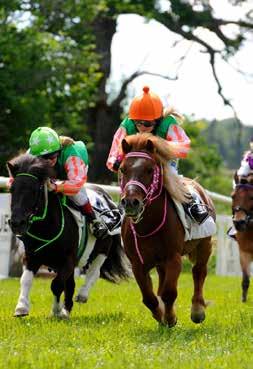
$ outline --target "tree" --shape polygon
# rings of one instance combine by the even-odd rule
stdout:
[[[14,6],[4,7],[5,11],[0,13],[0,108],[1,112],[0,119],[0,135],[1,145],[0,152],[1,156],[0,169],[4,170],[6,160],[16,153],[18,149],[27,149],[28,138],[32,130],[41,125],[53,125],[60,133],[73,135],[78,138],[82,132],[83,137],[89,137],[87,130],[83,125],[83,114],[93,102],[97,84],[101,74],[91,38],[88,32],[79,37],[79,44],[63,33],[58,35],[40,29],[39,18],[32,21],[24,28],[19,28],[19,22],[17,13],[12,11],[17,10],[20,17],[22,13],[22,2],[15,1],[9,4]]]
[[[238,51],[252,32],[253,27],[252,12],[245,10],[243,20],[233,20],[217,18],[209,0],[190,1],[182,0],[165,1],[167,8],[162,8],[160,2],[156,0],[130,0],[126,1],[112,0],[87,0],[83,1],[63,0],[12,0],[8,10],[12,12],[16,9],[23,11],[30,11],[33,16],[31,26],[35,31],[50,35],[51,39],[61,42],[68,40],[72,46],[75,45],[68,55],[75,55],[74,60],[85,61],[82,57],[78,59],[79,52],[89,51],[86,55],[91,58],[90,53],[95,52],[91,70],[87,66],[91,64],[89,58],[86,68],[82,66],[83,79],[87,76],[85,84],[79,86],[79,92],[85,94],[82,90],[88,91],[79,104],[78,102],[79,96],[74,87],[66,98],[66,90],[62,99],[54,98],[51,104],[55,113],[49,116],[57,127],[64,114],[57,114],[56,109],[64,110],[70,100],[73,107],[71,115],[67,111],[67,117],[73,117],[69,126],[74,127],[72,131],[81,133],[81,124],[86,135],[85,126],[92,138],[93,146],[93,158],[90,169],[90,180],[98,181],[110,181],[113,177],[106,168],[105,163],[113,135],[122,117],[122,103],[126,95],[128,85],[137,77],[147,71],[137,70],[123,82],[119,93],[114,100],[108,102],[108,94],[106,90],[106,83],[111,71],[111,42],[116,31],[117,21],[117,16],[121,14],[137,14],[143,16],[147,22],[153,19],[162,24],[183,39],[196,43],[201,46],[201,51],[209,54],[209,60],[217,86],[217,91],[225,104],[233,108],[232,104],[224,94],[216,70],[216,58],[222,58],[226,63]],[[215,35],[223,46],[218,49],[214,48],[211,43],[201,37],[198,32],[200,28],[208,31]],[[250,1],[242,0],[227,0],[234,7],[244,7]],[[67,61],[54,77],[58,83],[68,65]],[[236,32],[229,35],[226,31],[226,27],[231,25],[236,26]],[[238,144],[240,144],[240,131],[239,129]],[[76,69],[72,69],[72,79]],[[94,93],[89,93],[89,86]],[[68,124],[64,118],[63,125]],[[182,55],[182,61],[187,56]],[[87,83],[92,79],[87,89]],[[241,122],[237,120],[240,129]]]

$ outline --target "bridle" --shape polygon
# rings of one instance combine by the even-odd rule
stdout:
[[[46,217],[48,212],[48,190],[47,185],[48,184],[44,183],[40,185],[38,197],[35,203],[35,207],[34,211],[30,214],[28,219],[29,227],[30,228],[35,221],[40,221],[45,220]],[[62,202],[58,195],[57,197],[60,205],[61,213],[61,226],[59,232],[51,239],[45,239],[37,236],[33,234],[29,231],[29,228],[26,233],[26,234],[32,238],[44,243],[43,244],[32,252],[37,252],[43,248],[57,240],[61,235],[63,232],[65,224],[65,221],[63,209],[63,205],[66,205],[66,197],[63,197],[63,198]],[[44,200],[45,198],[44,205],[45,203],[44,208],[41,215],[36,215],[36,214],[39,209],[40,198],[42,193],[44,193]],[[24,176],[29,177],[35,179],[39,182],[39,178],[29,173],[19,173],[15,176],[17,177]]]
[[[146,207],[148,206],[156,199],[161,195],[163,187],[163,170],[162,165],[158,165],[152,156],[147,153],[137,151],[126,154],[125,159],[132,158],[142,158],[150,160],[155,163],[153,174],[153,178],[151,183],[148,187],[141,182],[136,180],[130,180],[123,186],[123,177],[121,177],[120,187],[121,189],[121,198],[125,193],[128,186],[133,185],[139,187],[145,194],[143,201],[144,205],[141,211],[135,219],[130,219],[130,224],[131,230],[133,234],[135,245],[136,251],[140,260],[143,265],[144,263],[142,256],[138,247],[138,238],[146,238],[151,236],[157,233],[163,226],[165,222],[167,214],[167,193],[165,190],[164,203],[164,208],[163,217],[161,223],[152,231],[145,235],[141,235],[137,233],[134,225],[138,223],[142,220],[142,215]]]
[[[234,222],[234,215],[239,212],[243,212],[246,216],[244,220],[243,220],[247,226],[251,221],[252,223],[253,219],[253,212],[246,209],[245,208],[238,205],[239,206],[232,207],[232,212],[233,216],[232,219]],[[253,190],[253,186],[249,184],[239,184],[235,187],[239,189],[242,188],[247,188]]]
[[[152,156],[144,152],[131,152],[127,154],[126,153],[125,159],[136,157],[137,158],[143,158],[148,159],[155,163],[152,182],[149,187],[145,186],[142,182],[136,180],[132,180],[128,181],[124,186],[123,183],[123,177],[121,177],[121,182],[120,186],[121,190],[121,197],[125,192],[127,187],[131,185],[134,185],[142,189],[146,196],[143,200],[144,204],[148,205],[154,200],[158,197],[159,197],[162,191],[163,183],[163,170],[162,166],[157,164]],[[154,193],[159,192],[156,194]]]

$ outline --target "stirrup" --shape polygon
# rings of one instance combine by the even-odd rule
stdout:
[[[98,239],[102,239],[106,237],[108,234],[108,228],[104,222],[100,220],[96,219],[95,219],[91,222],[90,223],[90,228],[91,232],[94,236],[94,237]]]

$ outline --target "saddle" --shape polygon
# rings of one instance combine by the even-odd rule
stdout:
[[[90,202],[94,210],[102,219],[106,225],[109,231],[109,235],[120,234],[121,221],[123,216],[122,212],[113,202],[113,201],[108,198],[106,202],[105,198],[92,189],[90,188],[86,188],[87,194]],[[66,201],[69,209],[72,213],[79,226],[83,227],[84,221],[84,217],[80,211],[80,207],[73,202],[71,198],[67,197]]]
[[[212,236],[216,233],[216,225],[214,219],[210,214],[201,224],[196,223],[192,218],[185,210],[184,205],[173,198],[172,199],[174,203],[177,213],[180,219],[185,231],[185,241],[189,241],[191,240],[204,238]],[[195,194],[193,195],[200,199],[199,200],[203,205],[203,202],[200,195],[196,189],[190,188],[190,192]]]

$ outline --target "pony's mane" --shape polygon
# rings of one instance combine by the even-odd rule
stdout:
[[[45,180],[45,179],[53,176],[54,175],[54,171],[52,167],[50,167],[47,161],[41,158],[25,153],[17,156],[12,159],[7,163],[11,165],[9,166],[8,167],[10,174],[14,177],[19,173],[28,173],[33,175],[39,178],[40,179]]]
[[[164,173],[164,185],[167,190],[171,196],[180,202],[189,202],[189,192],[182,177],[179,176],[172,172],[168,164],[168,161],[174,158],[172,145],[170,145],[170,142],[163,139],[150,133],[140,133],[142,134],[131,135],[126,137],[125,139],[130,146],[132,151],[142,151],[147,152],[153,156],[156,162],[162,165]],[[148,149],[148,141],[152,141],[154,148],[154,152],[150,152]]]

